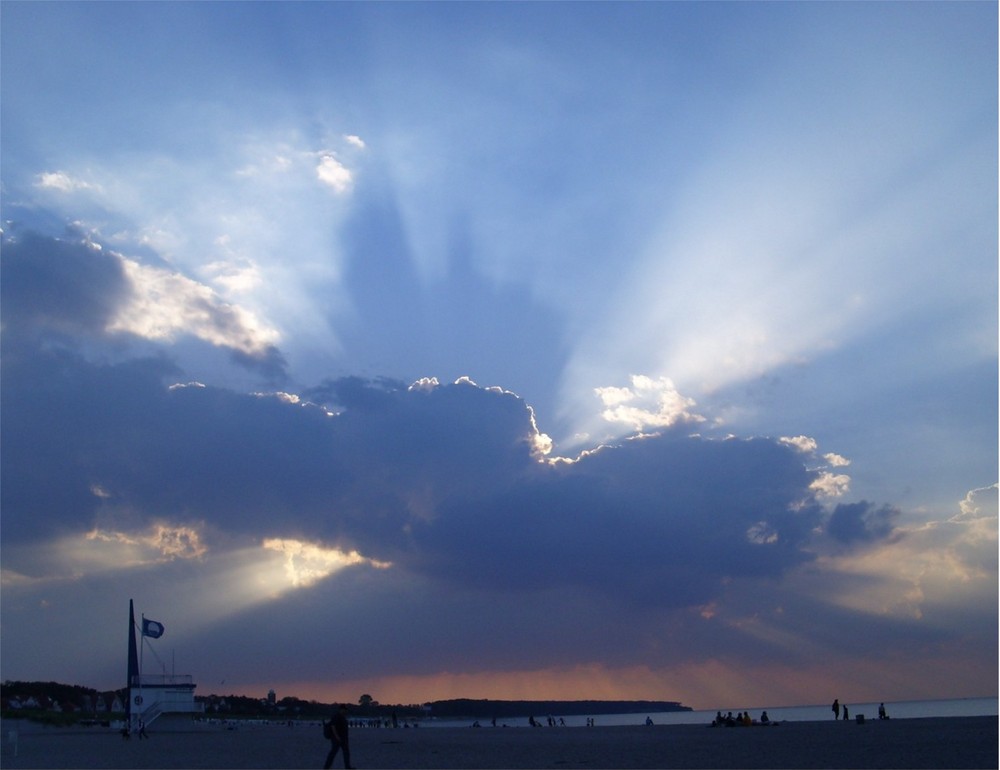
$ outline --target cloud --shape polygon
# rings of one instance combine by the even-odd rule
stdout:
[[[814,576],[803,576],[804,591],[827,596],[833,604],[863,613],[868,619],[889,618],[907,621],[907,629],[892,643],[899,647],[932,643],[945,649],[958,638],[979,638],[983,651],[995,650],[997,550],[996,508],[995,486],[969,492],[972,498],[984,493],[982,514],[959,513],[923,523],[906,522],[891,506],[878,506],[865,502],[838,506],[826,527],[837,544],[862,546],[840,549],[819,559],[815,579],[828,582],[835,575],[838,580],[822,593],[810,584]]]
[[[332,188],[335,192],[344,193],[350,189],[353,179],[353,174],[332,154],[322,154],[316,169],[316,175],[319,181]]]
[[[987,487],[971,490],[959,504],[960,512],[953,520],[989,520],[998,518],[998,491],[1000,485],[994,484]]]
[[[124,335],[155,341],[170,341],[182,334],[229,350],[240,363],[268,371],[273,376],[280,376],[284,363],[277,346],[279,333],[241,306],[223,301],[212,289],[173,270],[144,264],[78,236],[71,240],[46,237],[29,232],[23,236],[4,238],[3,322],[19,335],[57,334],[74,337],[86,334],[93,340]]]
[[[19,414],[6,430],[4,499],[9,540],[44,537],[51,531],[117,532],[138,542],[143,532],[167,522],[177,532],[198,531],[198,543],[213,549],[228,536],[279,544],[287,557],[289,543],[313,543],[310,561],[322,563],[321,553],[341,553],[458,588],[475,585],[485,590],[538,591],[548,586],[603,595],[607,600],[665,607],[689,606],[708,599],[724,579],[779,574],[809,559],[808,540],[822,514],[809,487],[816,477],[792,449],[770,440],[710,440],[669,431],[601,448],[570,463],[552,465],[539,459],[540,435],[531,409],[516,395],[498,388],[481,388],[465,377],[450,386],[423,381],[413,388],[391,379],[342,378],[302,392],[303,399],[285,394],[242,395],[214,387],[167,387],[165,367],[150,360],[97,366],[74,354],[37,351],[29,364],[4,368],[4,414]],[[32,525],[24,515],[28,501],[57,497],[74,503],[51,507],[66,513]],[[50,434],[35,427],[72,410],[89,418],[74,431]],[[634,378],[641,391],[669,395],[669,384]],[[31,472],[17,473],[32,461],[40,464]],[[305,558],[302,544],[294,558]],[[20,447],[17,460],[8,451]]]
[[[637,432],[648,428],[665,428],[684,422],[691,423],[705,421],[703,417],[688,410],[696,405],[694,400],[681,395],[668,378],[662,377],[656,380],[643,375],[632,375],[632,387],[596,387],[595,392],[605,406],[602,417],[609,422],[625,424]]]
[[[894,529],[894,521],[900,517],[901,510],[888,505],[876,506],[866,501],[855,503],[841,503],[836,506],[827,524],[827,532],[835,539],[843,543],[868,542],[884,539],[891,535]]]
[[[818,476],[809,487],[819,495],[827,498],[844,496],[850,489],[850,477],[845,474],[836,474],[826,471],[821,471]]]
[[[629,683],[644,666],[656,681],[699,681],[699,671],[733,671],[751,680],[772,665],[806,666],[827,648],[824,635],[871,633],[876,621],[880,640],[941,639],[949,596],[966,606],[995,574],[995,486],[968,494],[962,519],[921,530],[903,528],[897,508],[865,502],[825,509],[822,494],[840,464],[808,437],[776,439],[688,435],[695,407],[666,380],[633,376],[630,386],[603,393],[608,409],[629,406],[637,433],[555,463],[538,450],[547,443],[527,402],[509,390],[458,380],[339,377],[299,391],[245,393],[189,381],[166,356],[106,360],[71,322],[78,314],[92,339],[100,339],[146,278],[151,305],[183,319],[188,307],[215,301],[202,285],[164,273],[131,275],[126,259],[92,245],[29,238],[4,249],[5,291],[18,290],[4,309],[0,460],[6,629],[32,629],[5,634],[5,665],[57,626],[38,606],[57,611],[62,622],[94,627],[96,646],[106,645],[109,677],[120,668],[115,638],[103,639],[101,628],[114,626],[113,609],[99,608],[100,622],[82,615],[88,594],[120,598],[138,587],[145,607],[175,607],[178,594],[187,597],[176,617],[158,615],[202,670],[250,684],[260,672],[230,653],[233,635],[289,653],[279,668],[286,681],[317,680],[312,665],[333,628],[365,628],[336,641],[352,672],[329,672],[326,686],[366,678],[443,690],[466,683],[495,683],[506,671],[568,689],[574,670]],[[50,650],[45,656],[54,677],[77,664],[68,651]],[[226,323],[210,314],[176,328],[206,327],[228,335]],[[147,334],[150,343],[172,352],[171,335]],[[61,345],[52,347],[37,331],[61,329]],[[38,303],[19,301],[30,286]],[[625,641],[607,628],[630,628]],[[905,623],[934,621],[916,632]]]
[[[210,288],[173,271],[142,265],[133,260],[122,258],[123,269],[133,289],[129,301],[121,306],[107,328],[110,333],[125,332],[149,339],[168,340],[178,333],[187,333],[218,346],[230,348],[251,357],[265,355],[279,339],[277,331],[264,325],[251,313],[238,306],[223,302]]]
[[[154,147],[107,154],[89,165],[68,151],[58,172],[48,172],[23,195],[25,218],[38,219],[35,213],[46,206],[56,209],[58,219],[74,221],[95,242],[103,243],[145,268],[164,269],[211,288],[219,305],[228,304],[233,312],[254,318],[257,336],[270,331],[309,351],[303,358],[322,370],[336,346],[333,315],[350,307],[347,299],[337,286],[343,259],[331,235],[349,210],[356,172],[354,160],[365,151],[350,135],[311,140],[293,125],[255,122],[253,126],[205,127],[204,141],[193,154],[165,153]],[[241,344],[239,358],[254,357]],[[69,201],[64,190],[74,191]],[[281,366],[272,362],[271,373]]]
[[[779,442],[795,447],[800,451],[806,453],[814,453],[817,447],[817,442],[813,438],[801,435],[796,437],[783,437],[779,438]]]
[[[474,584],[520,590],[552,582],[634,602],[678,606],[703,598],[723,576],[776,574],[809,558],[806,542],[821,513],[809,488],[816,477],[789,448],[771,440],[716,441],[666,432],[602,448],[566,465],[541,462],[539,447],[550,446],[537,427],[532,409],[512,392],[479,387],[466,377],[446,386],[424,380],[412,388],[392,379],[341,378],[304,391],[301,399],[287,394],[242,395],[214,387],[168,387],[169,366],[152,360],[94,365],[75,353],[36,350],[30,358],[4,369],[5,414],[19,414],[5,432],[5,446],[23,449],[7,466],[15,471],[34,459],[42,464],[34,471],[11,477],[3,486],[12,537],[37,536],[58,528],[136,533],[165,520],[180,528],[196,526],[207,548],[221,532],[284,542],[312,542],[457,586]],[[190,330],[198,328],[183,312],[210,297],[204,288],[161,271],[150,278],[150,307],[179,320],[169,323]],[[634,388],[654,404],[659,425],[670,425],[686,406],[667,383],[635,377]],[[39,526],[17,514],[33,496],[77,500],[54,508],[68,512]],[[74,411],[89,418],[69,435],[37,431],[51,416]],[[707,550],[726,563],[722,571],[704,570]],[[664,581],[677,588],[651,599],[649,588]],[[131,330],[159,340],[170,336],[152,328]],[[228,327],[207,315],[211,330]]]
[[[263,548],[284,554],[286,570],[293,587],[309,586],[325,578],[334,572],[347,566],[366,563],[381,569],[391,568],[392,564],[367,559],[356,551],[347,553],[334,549],[324,548],[318,545],[293,539],[272,538],[262,541]]]
[[[55,172],[42,172],[37,177],[36,186],[42,189],[49,189],[67,193],[83,190],[101,192],[101,186],[74,176],[62,171]]]
[[[45,237],[29,232],[20,237],[4,236],[2,258],[3,280],[0,286],[2,301],[0,307],[8,343],[13,335],[24,334],[36,335],[44,331],[75,335],[81,334],[100,335],[112,321],[119,307],[131,295],[131,287],[121,259],[98,245],[78,238],[71,241]]]

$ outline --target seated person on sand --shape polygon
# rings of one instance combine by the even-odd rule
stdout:
[[[769,724],[770,720],[765,709],[762,714],[760,720],[760,724],[765,725]]]
[[[752,726],[752,720],[747,711],[745,711],[742,716],[741,722],[743,726]]]

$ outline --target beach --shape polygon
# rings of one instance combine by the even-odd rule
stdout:
[[[760,768],[996,768],[998,764],[998,717],[987,717],[901,719],[864,722],[787,722],[774,726],[724,728],[690,725],[590,727],[353,729],[350,734],[352,764],[360,768]],[[191,722],[150,727],[148,740],[125,740],[107,728],[52,728],[4,720],[1,765],[12,770],[22,768],[322,768],[329,746],[318,726],[250,725],[228,730],[223,725]],[[343,767],[343,756],[338,754],[334,767]]]

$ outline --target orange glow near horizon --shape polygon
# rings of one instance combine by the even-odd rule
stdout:
[[[613,670],[597,664],[572,668],[509,672],[443,673],[421,676],[393,676],[333,683],[312,681],[252,684],[241,687],[241,694],[262,696],[273,687],[279,698],[290,696],[326,703],[357,704],[361,694],[370,694],[378,703],[406,705],[461,698],[500,700],[642,700],[675,701],[696,710],[729,710],[824,704],[836,697],[845,703],[992,696],[981,680],[982,664],[943,657],[900,663],[845,661],[818,662],[806,668],[796,669],[775,665],[747,669],[715,660],[668,669],[652,670],[644,666]],[[887,666],[900,665],[891,678],[896,682],[891,692],[872,690],[872,681],[886,681]]]

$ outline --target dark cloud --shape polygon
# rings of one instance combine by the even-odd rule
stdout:
[[[116,365],[87,364],[78,354],[59,348],[43,349],[22,347],[12,351],[7,344],[8,330],[4,328],[1,379],[0,419],[3,425],[3,439],[0,443],[0,498],[2,502],[5,545],[23,538],[33,539],[71,531],[81,532],[92,526],[101,499],[92,491],[106,476],[102,469],[124,461],[126,468],[133,461],[129,456],[130,435],[156,441],[134,420],[139,414],[146,425],[154,415],[163,413],[164,379],[177,371],[166,359],[143,359]]]
[[[7,538],[42,537],[57,529],[84,531],[98,524],[136,530],[157,519],[204,523],[213,531],[250,537],[301,537],[349,549],[451,585],[528,591],[551,586],[580,588],[640,604],[682,606],[708,599],[723,579],[777,575],[810,557],[806,542],[821,513],[808,491],[813,477],[794,450],[772,440],[718,441],[672,434],[633,440],[586,455],[573,463],[546,464],[535,452],[531,410],[517,395],[468,383],[409,389],[385,379],[371,384],[356,378],[328,382],[313,392],[352,406],[334,415],[317,405],[278,396],[245,395],[205,386],[167,387],[174,370],[161,359],[97,365],[69,352],[40,352],[30,361],[4,367],[3,500]],[[31,515],[40,503],[48,515]]]
[[[826,530],[831,537],[840,542],[846,544],[874,542],[888,538],[894,531],[894,523],[900,515],[900,510],[890,505],[877,506],[867,501],[861,501],[856,503],[843,503],[836,506],[829,519]]]
[[[287,367],[287,361],[277,346],[270,345],[259,351],[251,353],[235,349],[230,351],[230,359],[239,366],[244,367],[259,374],[265,382],[273,386],[278,386],[288,381]]]
[[[823,642],[800,643],[794,652],[740,629],[764,621],[782,637],[800,635],[804,616],[830,636],[863,628],[859,615],[781,589],[782,612],[769,608],[784,575],[809,573],[825,515],[811,488],[819,472],[807,466],[808,456],[776,439],[716,439],[670,430],[601,447],[570,461],[549,462],[539,453],[533,411],[517,394],[463,380],[445,385],[353,376],[327,380],[298,394],[249,394],[190,382],[175,363],[162,355],[114,361],[95,357],[84,336],[99,336],[115,304],[127,288],[100,250],[27,240],[4,252],[5,292],[28,286],[38,305],[16,299],[4,308],[0,464],[4,569],[36,578],[61,568],[44,545],[98,529],[137,542],[159,524],[191,527],[208,550],[205,559],[171,556],[94,572],[44,599],[59,606],[60,622],[87,625],[91,593],[123,607],[135,585],[151,606],[173,607],[179,594],[199,597],[183,604],[193,616],[207,585],[218,587],[215,613],[180,619],[188,643],[197,645],[200,665],[253,678],[251,657],[232,655],[232,639],[245,639],[262,657],[282,649],[282,677],[315,678],[317,659],[331,638],[350,662],[350,672],[328,672],[332,677],[537,668],[584,664],[664,666],[739,650],[755,661],[808,661],[824,650]],[[242,558],[264,559],[264,538],[285,538],[358,552],[392,567],[358,564],[292,590],[285,584],[240,605],[235,600],[254,578],[240,571]],[[846,551],[891,537],[899,510],[864,502],[836,506],[825,530]],[[28,650],[32,635],[57,628],[18,593],[6,595],[3,609],[9,647]],[[905,638],[911,622],[893,618],[881,623],[887,638]],[[55,347],[32,330],[59,330],[61,344]],[[81,280],[65,282],[61,265]]]
[[[807,491],[812,477],[792,451],[771,441],[714,441],[668,434],[636,440],[589,455],[571,465],[535,466],[532,473],[513,478],[492,493],[452,498],[441,507],[441,519],[418,531],[422,547],[435,553],[432,569],[454,581],[494,586],[541,587],[552,585],[573,585],[645,605],[684,606],[707,600],[724,580],[752,576],[776,576],[811,557],[806,547],[812,527],[819,521],[820,510]]]
[[[2,267],[3,279],[0,283],[0,314],[4,327],[22,335],[29,330],[67,333],[77,336],[82,333],[99,334],[112,318],[119,304],[130,292],[130,285],[124,273],[120,259],[97,246],[77,237],[72,240],[61,240],[27,232],[17,237],[3,238]]]
[[[108,333],[122,308],[137,296],[137,287],[128,276],[121,256],[78,233],[70,232],[63,238],[55,238],[16,228],[14,234],[3,236],[2,263],[3,280],[0,284],[0,315],[4,328],[4,343],[10,349],[16,349],[21,343],[42,340],[75,347],[85,343],[93,349],[103,346],[105,355],[112,351],[117,355],[123,343],[142,347],[143,340],[124,332]],[[235,307],[216,299],[193,293],[184,299],[188,313],[207,329],[211,329],[216,340],[224,338],[231,362],[254,372],[266,382],[276,385],[287,380],[287,362],[277,346],[260,344]],[[198,347],[212,347],[207,343],[199,340]],[[169,266],[158,264],[159,269],[168,270]],[[181,291],[181,282],[174,289]],[[187,332],[196,337],[194,329]]]
[[[304,389],[301,394],[304,398],[339,409],[344,408],[351,410],[374,412],[386,407],[392,399],[392,392],[406,389],[405,382],[388,378],[368,379],[356,376],[349,376],[333,380],[327,380],[317,386]]]
[[[88,362],[82,354],[38,348],[22,360],[4,362],[3,498],[8,537],[41,537],[55,529],[87,530],[98,522],[136,529],[157,518],[204,523],[218,534],[303,537],[362,553],[448,584],[521,591],[554,585],[594,591],[638,604],[682,606],[706,600],[724,579],[776,575],[810,558],[807,542],[821,515],[808,487],[815,477],[795,451],[773,440],[712,440],[669,432],[602,448],[571,463],[542,463],[534,443],[537,433],[530,408],[515,394],[466,382],[408,389],[400,380],[345,377],[302,391],[307,401],[236,393],[213,387],[167,387],[181,375],[167,360],[151,358],[113,364]],[[13,252],[16,282],[34,286],[46,306],[86,316],[97,330],[113,308],[99,297],[102,285],[124,286],[100,250],[32,238],[26,251],[49,270],[28,282],[24,247]],[[59,272],[59,254],[72,272],[88,276],[80,291],[93,298],[58,300],[45,286],[47,274],[63,294],[73,293]],[[14,320],[38,318],[38,307],[15,303],[6,309]],[[47,517],[32,517],[33,501],[46,501]]]

